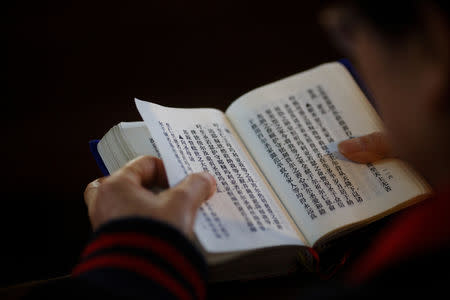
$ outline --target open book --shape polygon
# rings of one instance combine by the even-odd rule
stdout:
[[[233,101],[225,112],[208,108],[191,109],[171,108],[135,99],[136,104],[144,122],[121,123],[113,127],[98,143],[97,150],[108,172],[113,172],[135,157],[146,154],[158,156],[163,159],[170,186],[175,185],[191,172],[208,171],[217,179],[217,193],[199,209],[194,229],[198,245],[205,254],[211,269],[212,280],[242,279],[281,274],[294,270],[298,264],[298,253],[309,247],[319,247],[331,239],[403,208],[429,196],[431,191],[427,183],[405,163],[396,159],[388,159],[372,164],[359,164],[348,161],[337,152],[337,142],[383,129],[380,118],[346,67],[338,62],[325,64],[253,90]]]

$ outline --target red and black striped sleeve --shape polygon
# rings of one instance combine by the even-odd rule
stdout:
[[[149,219],[139,218],[128,218],[110,222],[100,227],[95,233],[91,241],[82,253],[81,261],[74,269],[72,273],[74,279],[83,282],[119,297],[134,298],[147,298],[151,295],[151,299],[206,299],[205,279],[207,270],[205,261],[200,253],[183,234],[168,224]]]

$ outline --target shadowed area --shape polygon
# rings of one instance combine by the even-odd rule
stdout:
[[[8,4],[5,21],[7,30],[6,93],[2,102],[6,127],[3,131],[2,211],[6,218],[2,227],[3,245],[7,252],[2,258],[2,286],[32,280],[43,279],[67,274],[78,260],[78,256],[90,233],[90,228],[83,200],[83,190],[88,183],[101,175],[89,151],[88,141],[100,137],[117,122],[141,120],[134,103],[134,97],[168,106],[183,107],[212,107],[224,110],[237,97],[254,88],[325,62],[339,58],[316,22],[318,7],[313,1],[274,2],[270,3],[231,1],[128,1],[124,2],[98,1],[21,1]],[[235,291],[244,286],[235,284],[213,286],[212,294],[219,298],[239,294]],[[276,279],[268,281],[293,287],[299,278],[295,277],[288,280]],[[244,285],[250,291],[260,289],[266,281]],[[227,287],[229,294],[220,293]]]

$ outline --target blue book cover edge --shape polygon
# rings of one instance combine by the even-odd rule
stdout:
[[[90,141],[89,142],[89,146],[92,154],[100,170],[104,176],[108,176],[109,174],[109,173],[98,151],[97,145],[99,141],[100,140],[92,140]]]
[[[374,101],[373,97],[369,91],[367,87],[355,69],[351,63],[347,58],[344,58],[337,61],[342,64],[347,69],[354,79],[360,88],[374,108],[376,109],[375,101]]]

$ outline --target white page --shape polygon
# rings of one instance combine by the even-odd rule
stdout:
[[[195,222],[194,230],[203,247],[209,252],[239,251],[279,245],[304,245],[299,233],[274,193],[270,190],[270,186],[266,184],[236,137],[233,129],[222,112],[212,109],[184,109],[168,108],[135,99],[139,111],[161,152],[161,156],[165,166],[170,186],[177,185],[187,174],[205,170],[211,173],[215,177],[218,184],[218,191],[212,198],[202,205]]]
[[[126,143],[130,148],[133,158],[137,157],[141,155],[149,155],[159,157],[161,156],[149,131],[147,127],[144,122],[122,122],[118,125],[122,132],[122,136]]]
[[[397,160],[385,160],[370,166],[351,162],[335,152],[337,142],[356,136],[382,130],[381,121],[346,69],[340,63],[330,63],[254,90],[241,97],[230,106],[226,114],[269,182],[309,242],[313,244],[323,235],[333,229],[368,218],[401,204],[405,201],[424,192],[427,187],[424,182],[405,164]]]
[[[107,134],[99,141],[97,148],[100,155],[110,175],[125,165],[129,161],[141,155],[150,155],[160,157],[159,151],[155,148],[154,142],[144,122],[121,122],[109,130]]]

